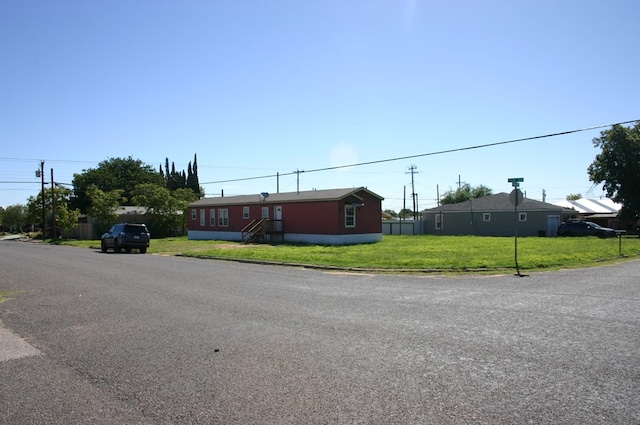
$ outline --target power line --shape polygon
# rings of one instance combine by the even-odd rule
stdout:
[[[470,146],[426,153],[406,156],[372,161],[353,164],[343,165],[309,170],[305,170],[306,173],[325,171],[384,163],[397,161],[444,154],[490,147],[540,139],[554,137],[587,131],[609,127],[616,125],[624,125],[640,121],[640,119],[627,121],[610,124],[594,126],[586,128],[572,130],[542,135],[491,143]],[[253,180],[291,175],[298,173],[295,171],[290,173],[273,174],[260,176],[205,182],[199,184],[214,184]]]
[[[636,119],[627,121],[572,130],[542,135],[490,143],[425,153],[358,163],[307,170],[303,172],[308,173],[326,171],[370,165],[385,163],[404,160],[464,151],[484,148],[515,143],[559,136],[609,127],[634,123],[640,121],[640,119]],[[282,176],[299,175],[300,170],[287,173],[280,173],[249,177],[221,180],[206,182],[200,182],[201,185],[256,180]],[[101,161],[47,159],[48,162],[61,163],[78,163],[97,164]],[[0,157],[0,161],[40,161],[40,159],[5,157]],[[22,184],[28,182],[14,182],[2,181],[1,183],[18,183]],[[201,168],[210,166],[198,164]],[[62,184],[69,185],[67,182]]]
[[[52,159],[48,159],[47,162],[66,163],[87,163],[96,164],[101,161],[78,160],[66,160]],[[37,162],[41,159],[26,158],[4,157],[0,157],[0,161],[16,161],[29,162],[33,161]]]

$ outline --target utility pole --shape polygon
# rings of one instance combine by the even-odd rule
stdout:
[[[44,176],[44,162],[42,159],[40,166],[40,170],[36,170],[36,177],[41,177],[41,208],[42,232],[43,242],[46,237],[45,204]]]
[[[292,172],[297,175],[297,193],[299,193],[299,179],[300,173],[303,173],[304,171],[305,170],[301,170],[295,169],[297,170]]]
[[[404,215],[406,211],[406,186],[407,185],[403,186],[403,207],[401,211],[400,218],[400,225],[399,234],[402,235],[402,220]]]
[[[417,170],[416,172],[417,168],[414,164],[408,167],[409,168],[409,172],[405,174],[411,174],[411,178],[412,192],[411,194],[413,203],[413,215],[414,221],[416,218],[416,196],[414,184],[414,174],[418,173]]]
[[[54,178],[54,171],[52,167],[51,169],[51,186],[52,208],[52,239],[56,239],[57,237],[56,226],[56,209],[55,190],[54,185],[55,187]]]

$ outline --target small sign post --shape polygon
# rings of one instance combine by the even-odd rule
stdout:
[[[518,259],[518,223],[519,219],[518,214],[518,204],[523,203],[523,197],[522,193],[519,189],[520,183],[524,181],[524,178],[509,178],[507,182],[510,182],[514,188],[510,195],[510,201],[514,204],[515,216],[515,223],[514,254],[516,270],[517,271],[516,276],[523,277],[519,270]]]

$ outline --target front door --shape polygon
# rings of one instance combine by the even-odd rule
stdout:
[[[548,216],[547,231],[547,236],[551,237],[552,236],[556,236],[557,234],[557,230],[559,226],[561,223],[560,216]]]
[[[274,231],[278,232],[282,232],[282,207],[280,206],[275,206],[274,209]]]

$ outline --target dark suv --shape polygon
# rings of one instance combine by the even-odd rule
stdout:
[[[106,233],[101,236],[101,251],[106,252],[109,248],[113,248],[114,252],[120,252],[123,248],[129,254],[133,248],[139,249],[140,253],[145,254],[150,244],[150,234],[145,224],[139,224],[121,223],[115,225]]]
[[[601,238],[616,237],[616,232],[614,229],[602,227],[595,223],[586,221],[571,221],[562,223],[557,230],[557,236],[597,236]]]

